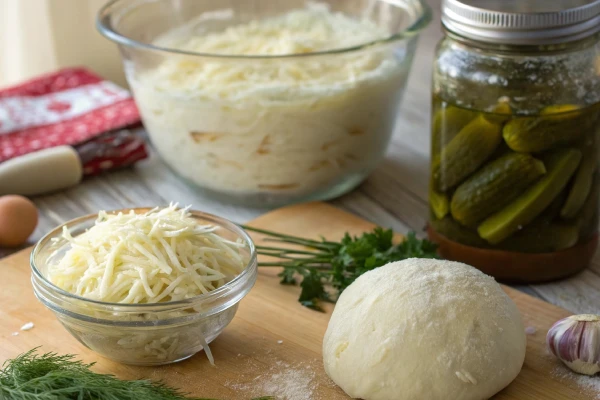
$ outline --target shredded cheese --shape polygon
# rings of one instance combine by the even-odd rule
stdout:
[[[149,72],[148,78],[154,82],[159,90],[178,91],[191,94],[199,92],[208,97],[224,99],[234,99],[264,97],[272,101],[298,97],[298,90],[290,91],[290,86],[302,85],[303,93],[309,97],[329,91],[340,85],[346,86],[364,80],[366,76],[393,69],[395,64],[377,51],[343,56],[338,55],[294,60],[258,61],[221,60],[169,57],[155,70]],[[204,30],[205,22],[201,18],[158,37],[154,42],[157,46],[206,54],[246,56],[250,55],[271,56],[312,53],[347,48],[373,42],[389,36],[389,32],[368,19],[358,20],[341,13],[331,12],[326,4],[313,3],[302,9],[297,9],[281,15],[231,26],[221,31],[212,32]]]
[[[225,30],[217,32],[207,32],[203,14],[196,20],[170,32],[156,40],[155,44],[210,54],[235,55],[284,55],[310,53],[352,47],[386,37],[390,33],[368,19],[357,20],[339,12],[332,12],[326,3],[309,3],[305,8],[293,10],[284,14],[227,27]],[[235,17],[231,11],[228,19]]]
[[[62,237],[70,242],[70,248],[58,262],[48,266],[47,277],[55,285],[68,292],[87,298],[105,302],[131,304],[168,302],[186,299],[210,292],[234,278],[245,268],[246,260],[239,250],[246,245],[240,242],[227,240],[216,233],[218,227],[211,225],[200,225],[189,213],[187,208],[181,210],[174,204],[166,208],[155,209],[143,214],[137,214],[133,211],[126,213],[111,214],[101,211],[93,227],[74,238],[65,226]]]

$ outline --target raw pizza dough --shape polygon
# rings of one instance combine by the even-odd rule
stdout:
[[[456,262],[427,259],[410,259],[389,264],[364,274],[345,290],[338,300],[324,339],[323,351],[325,371],[350,397],[371,400],[478,400],[488,399],[510,383],[520,372],[525,357],[526,337],[520,315],[514,303],[504,292],[494,279],[467,265]]]

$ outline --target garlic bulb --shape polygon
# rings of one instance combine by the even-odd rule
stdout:
[[[563,319],[555,323],[549,330],[546,339],[549,348],[555,356],[561,360],[565,365],[575,372],[588,375],[593,375],[600,372],[600,316],[589,314],[584,314],[580,315],[574,315]]]

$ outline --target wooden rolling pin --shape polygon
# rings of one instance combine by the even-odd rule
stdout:
[[[17,194],[26,196],[37,195],[64,189],[78,184],[84,177],[98,174],[105,171],[126,167],[147,157],[146,145],[143,139],[129,130],[120,130],[107,133],[75,146],[60,146],[42,150],[11,159],[0,164],[0,195],[11,194]]]

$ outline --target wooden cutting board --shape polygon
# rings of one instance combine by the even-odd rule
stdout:
[[[321,363],[321,346],[332,306],[327,306],[327,313],[320,313],[304,308],[297,302],[298,288],[279,285],[276,269],[261,268],[256,285],[250,293],[241,303],[237,314],[233,321],[211,345],[217,366],[211,366],[202,352],[186,361],[165,367],[136,367],[121,365],[99,357],[72,338],[62,327],[50,312],[35,299],[30,284],[29,249],[0,261],[0,275],[4,284],[0,297],[0,362],[37,346],[42,346],[42,350],[78,354],[86,362],[97,361],[96,371],[115,374],[124,379],[142,378],[161,379],[196,396],[220,399],[248,399],[253,396],[294,393],[293,400],[332,400],[349,398],[326,377]],[[553,322],[568,315],[569,312],[509,288],[504,288],[520,309],[526,326],[534,328],[538,331],[528,336],[527,355],[524,367],[519,376],[510,386],[496,396],[494,400],[535,400],[592,399],[594,394],[575,384],[574,375],[561,376],[568,371],[555,359],[546,352],[544,342],[546,332]],[[252,226],[315,238],[321,235],[331,239],[339,238],[347,231],[353,234],[358,234],[373,227],[371,223],[323,203],[313,203],[282,208],[252,221]],[[24,323],[32,321],[35,325],[34,329],[14,335]],[[255,236],[258,243],[262,239]]]

